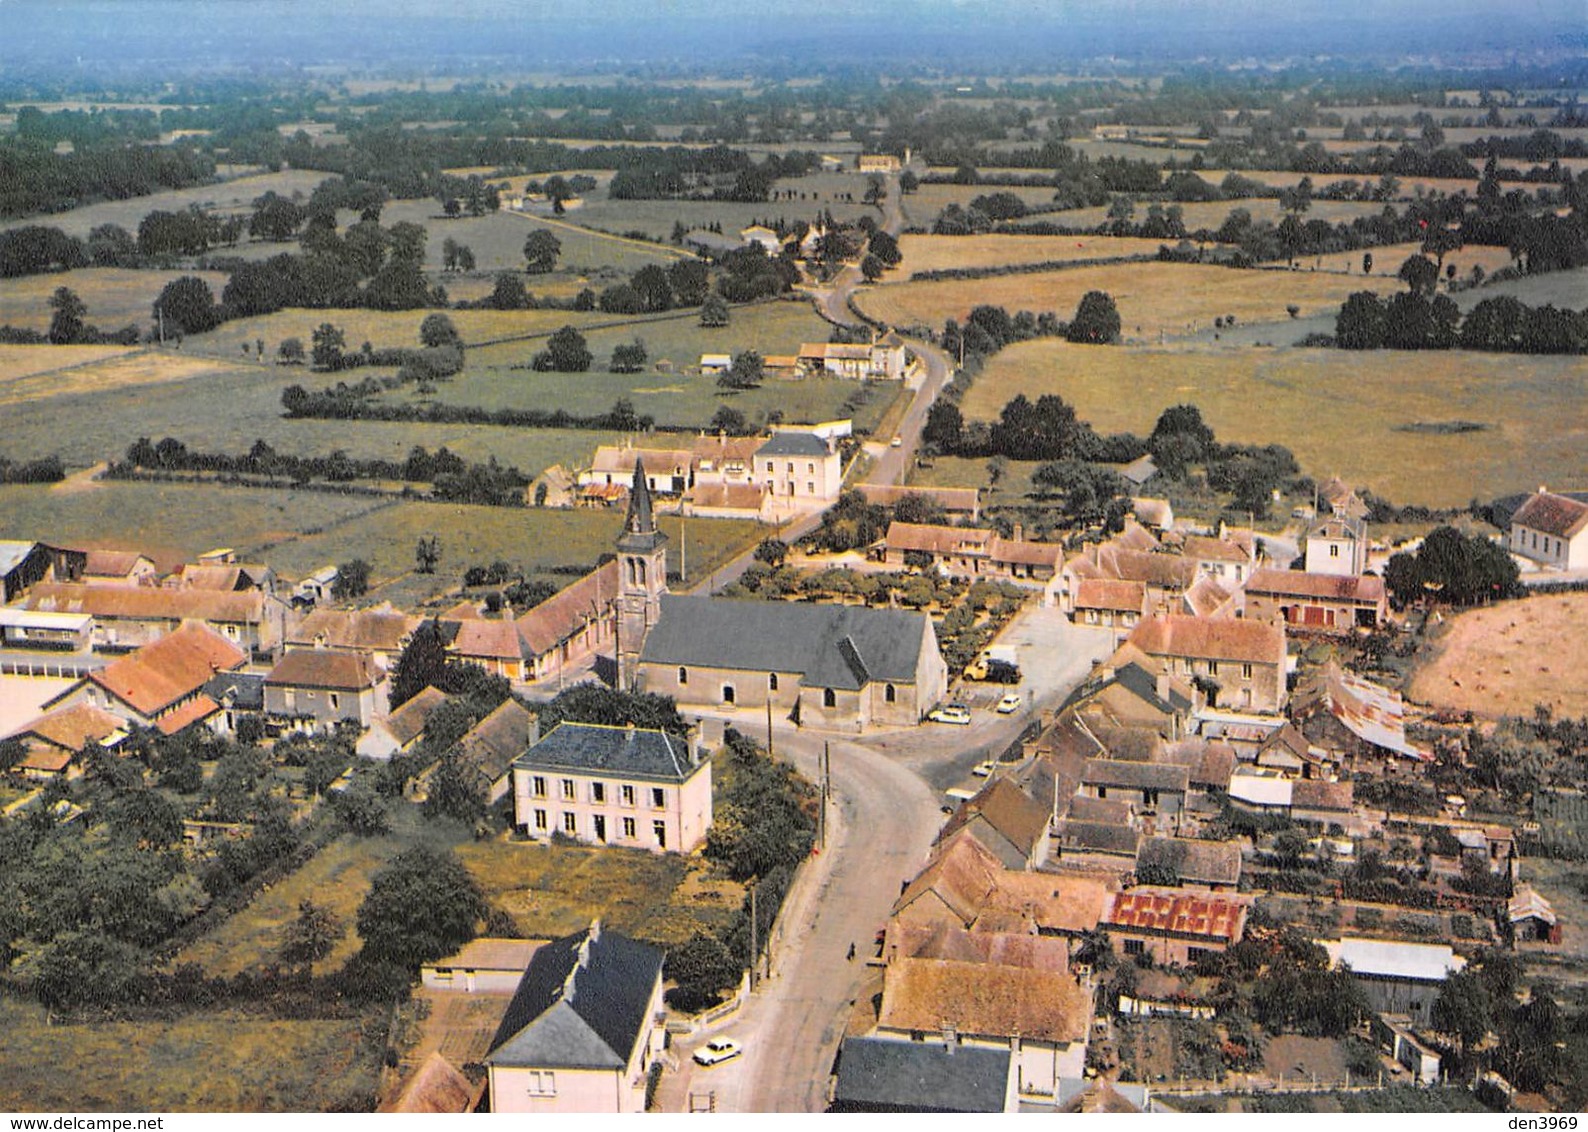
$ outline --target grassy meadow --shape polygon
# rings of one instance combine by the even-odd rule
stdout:
[[[1154,256],[1165,241],[1126,237],[1094,236],[1033,236],[985,234],[972,236],[904,235],[899,242],[903,260],[899,270],[906,278],[910,273],[959,268],[993,268],[1026,264]]]
[[[141,270],[118,268],[86,268],[7,279],[0,291],[0,323],[46,332],[53,314],[48,301],[58,287],[68,287],[77,294],[87,308],[85,321],[108,333],[133,323],[141,332],[153,325],[153,306],[164,286],[175,279],[191,274],[205,281],[218,299],[229,277],[225,273],[209,271]]]
[[[1101,432],[1130,431],[1147,435],[1161,410],[1176,403],[1196,403],[1221,440],[1290,446],[1306,472],[1322,478],[1334,473],[1399,503],[1453,506],[1548,484],[1588,484],[1588,378],[1579,359],[1436,352],[1241,349],[1165,350],[1079,346],[1056,340],[1041,340],[1012,346],[991,360],[964,400],[966,417],[991,420],[1015,394],[1059,393]],[[1406,425],[1473,421],[1487,426],[1483,431],[1454,434],[1398,431]]]
[[[289,170],[277,173],[257,173],[219,182],[177,190],[169,190],[119,201],[105,201],[51,214],[0,223],[0,229],[40,224],[58,228],[70,235],[85,239],[94,227],[106,224],[116,224],[135,234],[142,219],[151,211],[182,211],[194,205],[209,210],[251,212],[253,200],[270,190],[288,197],[300,192],[305,197],[330,174],[306,170]]]
[[[1404,289],[1392,273],[1367,279],[1315,272],[1225,268],[1213,265],[1156,262],[1107,265],[978,279],[903,283],[870,289],[857,296],[856,303],[868,315],[892,325],[940,327],[948,317],[962,320],[975,305],[992,304],[1015,310],[1051,311],[1068,321],[1084,294],[1095,289],[1110,293],[1119,308],[1126,342],[1149,342],[1202,329],[1218,317],[1233,315],[1242,323],[1286,322],[1288,304],[1298,305],[1302,315],[1333,314],[1350,293],[1367,288],[1381,293]]]

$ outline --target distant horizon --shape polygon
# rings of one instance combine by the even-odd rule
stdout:
[[[1588,54],[1588,18],[1581,0],[1402,2],[1386,13],[1365,0],[1307,1],[1278,6],[1256,0],[1099,0],[896,0],[855,5],[837,0],[761,0],[749,8],[730,0],[667,0],[659,7],[622,0],[589,0],[573,15],[561,4],[499,0],[342,0],[332,8],[306,0],[0,0],[0,58],[23,76],[57,71],[124,72],[165,66],[179,73],[231,68],[259,74],[306,65],[409,66],[437,73],[466,62],[489,63],[492,69],[681,68],[699,71],[782,68],[794,73],[859,63],[987,72],[1095,60],[1220,64],[1251,60],[1420,60],[1441,65],[1548,62]]]

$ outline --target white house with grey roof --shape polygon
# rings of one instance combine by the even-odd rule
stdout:
[[[811,431],[779,430],[756,450],[754,458],[754,479],[765,486],[769,494],[779,505],[801,507],[824,507],[836,500],[842,488],[842,461],[838,445],[833,438]]]
[[[562,722],[515,760],[512,769],[515,823],[528,837],[545,840],[557,833],[584,843],[687,853],[702,843],[713,819],[711,760],[701,757],[694,740],[652,729]]]
[[[922,613],[849,606],[733,600],[718,598],[666,595],[661,598],[659,622],[649,631],[639,658],[639,690],[671,696],[683,710],[749,713],[752,719],[763,719],[767,706],[804,726],[847,731],[915,725],[946,693],[948,676],[930,619]]]
[[[644,1111],[647,1073],[663,1052],[665,1039],[662,987],[663,951],[602,928],[598,920],[587,929],[541,946],[530,960],[485,1057],[492,1113],[635,1113]]]

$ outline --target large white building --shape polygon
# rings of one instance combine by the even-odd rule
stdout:
[[[1552,493],[1541,487],[1512,516],[1508,547],[1512,553],[1543,566],[1566,570],[1588,569],[1588,503],[1566,496]]]

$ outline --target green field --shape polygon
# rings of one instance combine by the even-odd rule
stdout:
[[[86,268],[7,279],[0,291],[0,323],[42,331],[47,330],[53,313],[47,301],[59,286],[73,290],[87,307],[85,321],[105,332],[116,331],[129,324],[137,325],[141,333],[153,325],[152,307],[166,284],[187,274],[203,279],[218,299],[229,277],[221,272],[195,272],[101,268]]]
[[[288,197],[299,191],[306,195],[331,174],[292,170],[279,173],[260,173],[217,183],[83,206],[63,212],[6,222],[0,226],[6,228],[37,224],[55,227],[80,238],[86,238],[93,228],[105,224],[116,224],[135,234],[142,219],[152,210],[181,211],[193,205],[225,211],[251,211],[251,202],[269,190]]]
[[[993,357],[964,400],[967,418],[992,419],[1015,394],[1059,393],[1101,432],[1130,431],[1145,436],[1164,407],[1194,402],[1222,441],[1284,444],[1294,451],[1305,472],[1319,478],[1336,474],[1399,503],[1451,506],[1535,488],[1539,484],[1588,484],[1588,375],[1579,359],[1444,352],[1358,352],[1321,349],[1165,350],[1089,347],[1047,339],[1013,346]],[[1471,420],[1491,426],[1482,431],[1453,434],[1397,431],[1397,425]]]
[[[380,1080],[380,1045],[366,1041],[363,1020],[313,1021],[275,1021],[235,1011],[195,1011],[172,1021],[150,1020],[64,1024],[49,1018],[41,1007],[8,996],[0,999],[0,1033],[4,1033],[5,1056],[0,1059],[0,1108],[15,1112],[328,1111],[340,1108],[367,1109]]]
[[[793,190],[796,199],[756,203],[717,201],[610,200],[602,189],[590,195],[582,207],[568,213],[565,218],[575,224],[615,233],[644,232],[655,241],[669,241],[676,222],[688,229],[718,223],[726,235],[758,221],[812,221],[820,211],[830,211],[839,222],[858,220],[863,215],[877,216],[877,210],[859,203],[866,189],[866,178],[853,174],[815,174],[776,182],[775,191]],[[839,199],[846,192],[854,197],[853,204]],[[569,259],[569,248],[565,241],[564,258]]]

